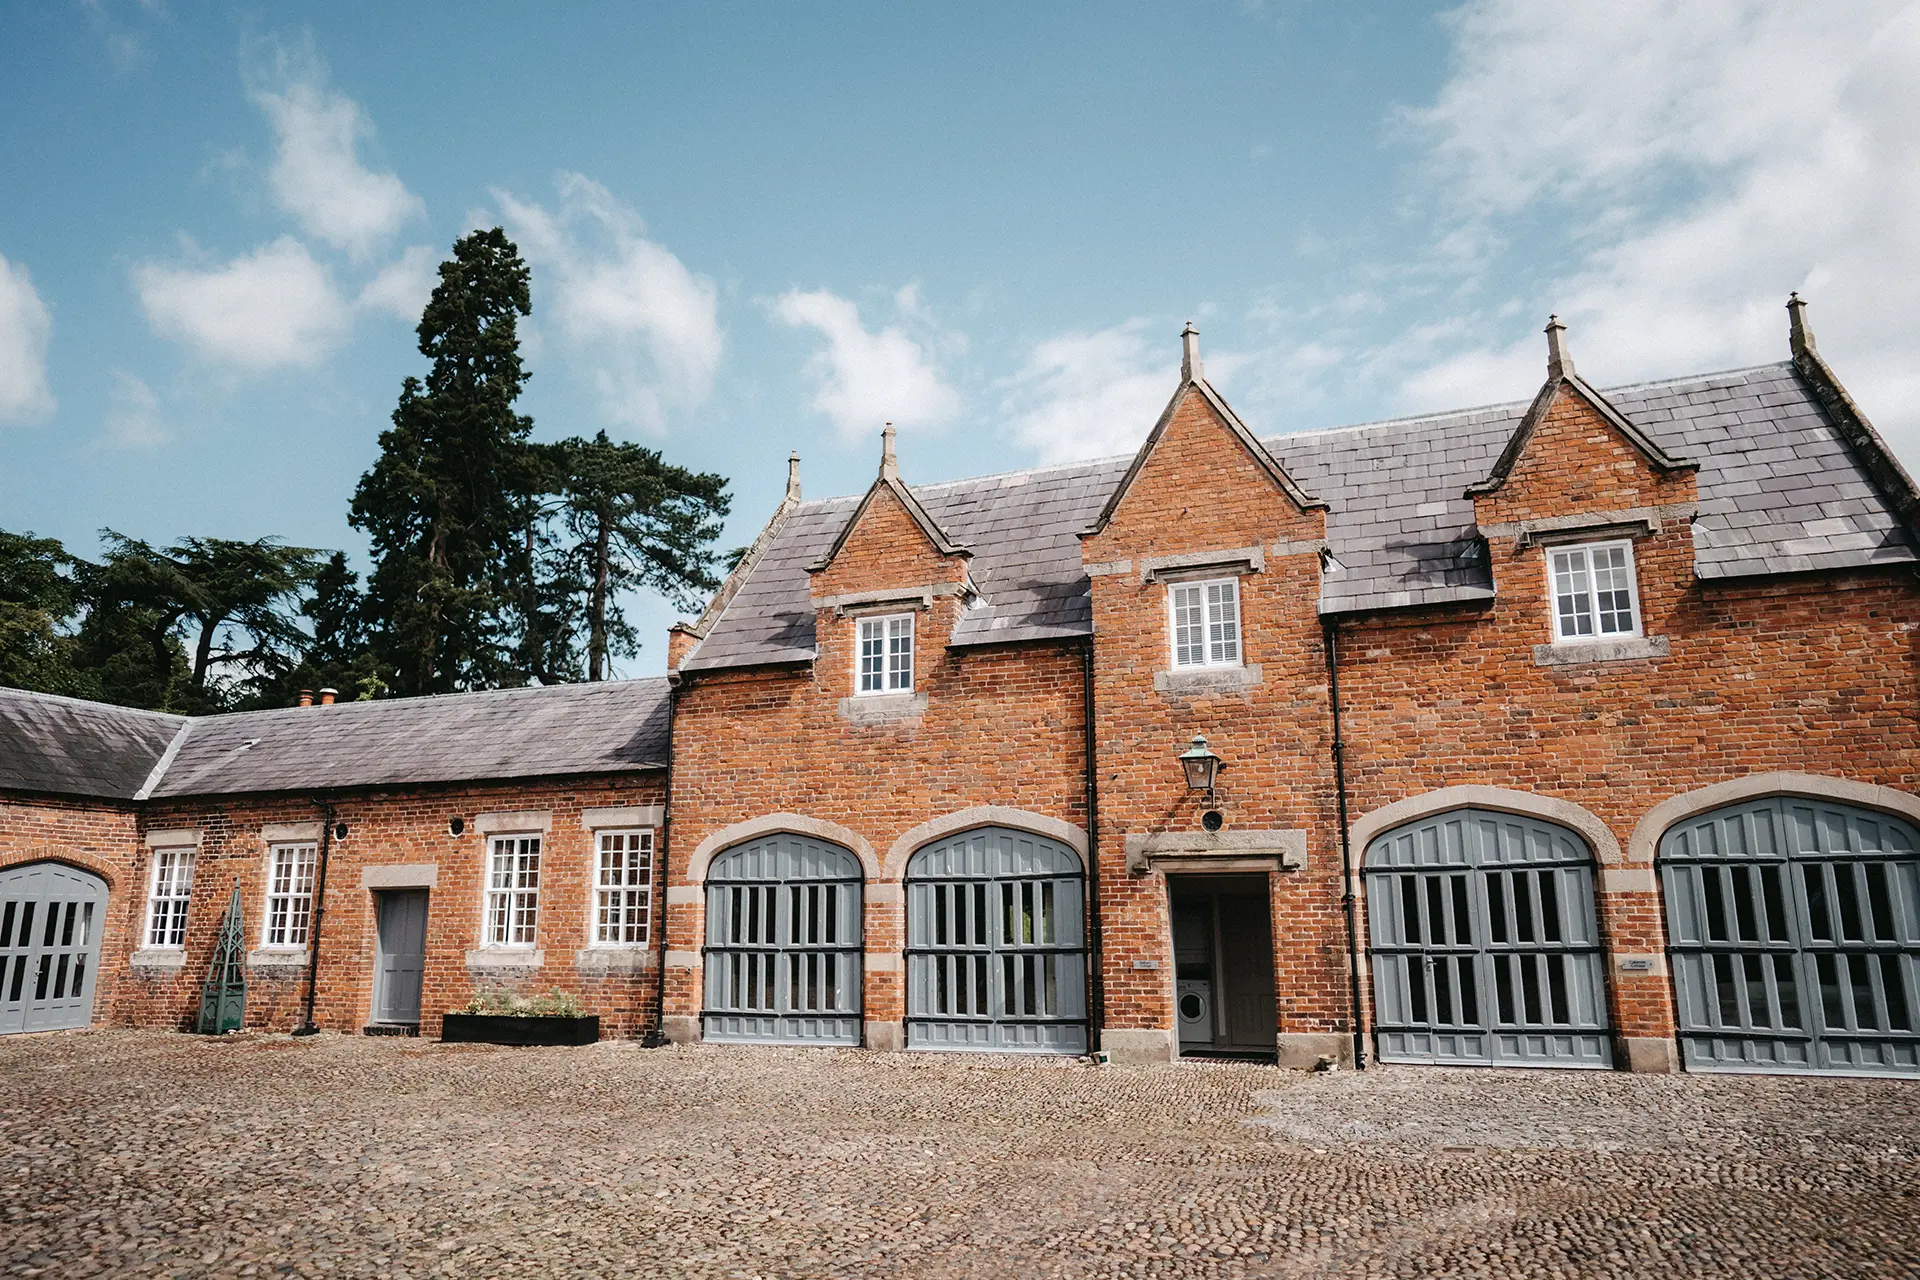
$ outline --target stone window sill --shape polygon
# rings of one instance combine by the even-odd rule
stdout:
[[[1200,694],[1219,691],[1234,691],[1252,688],[1261,684],[1263,676],[1261,664],[1247,664],[1236,667],[1214,667],[1161,671],[1154,672],[1154,687],[1159,692],[1181,694]]]
[[[885,723],[919,718],[926,712],[929,695],[923,693],[906,693],[856,695],[840,699],[838,711],[841,718],[855,724]]]
[[[1571,666],[1668,657],[1669,641],[1665,635],[1612,641],[1587,641],[1568,643],[1535,645],[1533,652],[1533,663],[1538,666]]]
[[[652,970],[657,966],[658,958],[656,950],[642,943],[631,946],[596,946],[576,951],[574,959],[575,967],[584,973],[629,974]]]
[[[274,949],[264,948],[248,952],[246,963],[248,970],[265,971],[268,976],[285,976],[302,972],[309,966],[309,952],[305,949]]]
[[[487,948],[467,951],[465,958],[466,967],[471,970],[526,970],[543,968],[545,959],[544,949],[514,948]]]
[[[186,951],[180,948],[145,947],[133,951],[128,960],[132,968],[161,976],[169,976],[184,969],[186,962]]]

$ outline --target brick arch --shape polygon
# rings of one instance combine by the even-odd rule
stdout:
[[[1609,827],[1593,813],[1568,801],[1532,793],[1481,785],[1469,785],[1444,788],[1395,801],[1363,816],[1353,824],[1349,838],[1356,854],[1355,874],[1362,872],[1366,846],[1377,836],[1412,821],[1467,807],[1529,816],[1572,830],[1585,840],[1600,866],[1619,865],[1623,860],[1621,846]]]
[[[0,871],[11,870],[24,865],[46,862],[60,863],[96,876],[104,881],[110,893],[120,891],[124,877],[108,862],[99,856],[61,846],[43,844],[15,850],[0,850]]]
[[[979,827],[1006,827],[1054,840],[1072,849],[1086,870],[1088,840],[1085,833],[1079,826],[1046,815],[1004,806],[988,805],[967,808],[923,822],[904,833],[893,843],[882,864],[882,878],[889,881],[903,880],[909,858],[920,848],[946,836]]]
[[[1627,861],[1649,865],[1654,861],[1660,837],[1673,825],[1688,818],[1743,801],[1775,796],[1796,796],[1821,799],[1889,813],[1920,826],[1920,796],[1893,788],[1836,777],[1789,772],[1769,772],[1726,781],[1671,797],[1651,809],[1637,824],[1628,842]]]
[[[797,814],[781,812],[733,824],[713,832],[699,843],[689,858],[684,876],[687,883],[702,884],[714,858],[726,849],[766,835],[789,833],[807,836],[848,849],[860,860],[866,881],[871,882],[880,877],[881,866],[870,843],[856,832],[834,823]]]

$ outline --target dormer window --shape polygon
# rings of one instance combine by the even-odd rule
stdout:
[[[1554,643],[1564,643],[1637,637],[1642,635],[1631,541],[1616,541],[1549,547],[1547,559]]]
[[[1168,589],[1173,665],[1175,669],[1240,666],[1241,656],[1237,579],[1225,579],[1171,583]]]
[[[904,614],[859,618],[858,623],[858,641],[856,691],[860,694],[873,694],[911,692],[913,688],[913,658],[914,614]]]

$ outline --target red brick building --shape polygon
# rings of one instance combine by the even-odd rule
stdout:
[[[879,477],[863,496],[804,502],[797,482],[701,620],[674,629],[669,680],[260,713],[193,723],[18,695],[0,696],[0,877],[64,876],[66,902],[98,901],[104,945],[85,994],[97,1021],[171,1024],[187,1018],[234,883],[252,934],[250,1022],[338,1027],[420,1026],[487,985],[573,992],[617,1034],[903,1048],[1105,1053],[1123,1061],[1206,1055],[1619,1067],[1920,1073],[1920,511],[1913,484],[1819,355],[1795,299],[1788,363],[1603,391],[1583,380],[1550,323],[1547,379],[1533,402],[1261,439],[1208,383],[1189,331],[1180,386],[1134,458],[909,487],[886,434]],[[53,951],[0,936],[0,957],[37,974]],[[15,1022],[81,1017],[28,997],[0,1006]],[[286,941],[303,882],[319,950]]]

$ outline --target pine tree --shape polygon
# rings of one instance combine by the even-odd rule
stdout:
[[[431,693],[517,682],[519,641],[511,620],[527,599],[527,504],[537,488],[527,441],[533,422],[513,409],[527,377],[519,353],[516,318],[530,314],[529,272],[516,247],[499,228],[474,232],[456,242],[417,329],[420,351],[433,361],[425,382],[407,377],[376,463],[363,477],[352,501],[350,522],[370,535],[375,561],[367,591],[367,618],[379,657],[400,693]]]
[[[561,499],[559,518],[569,540],[562,555],[570,590],[584,593],[588,680],[605,679],[611,654],[632,655],[639,645],[619,605],[618,592],[637,587],[656,589],[684,607],[694,592],[716,588],[714,541],[730,505],[725,478],[666,464],[658,452],[632,443],[614,443],[603,430],[591,440],[572,438],[552,447],[559,460]]]

